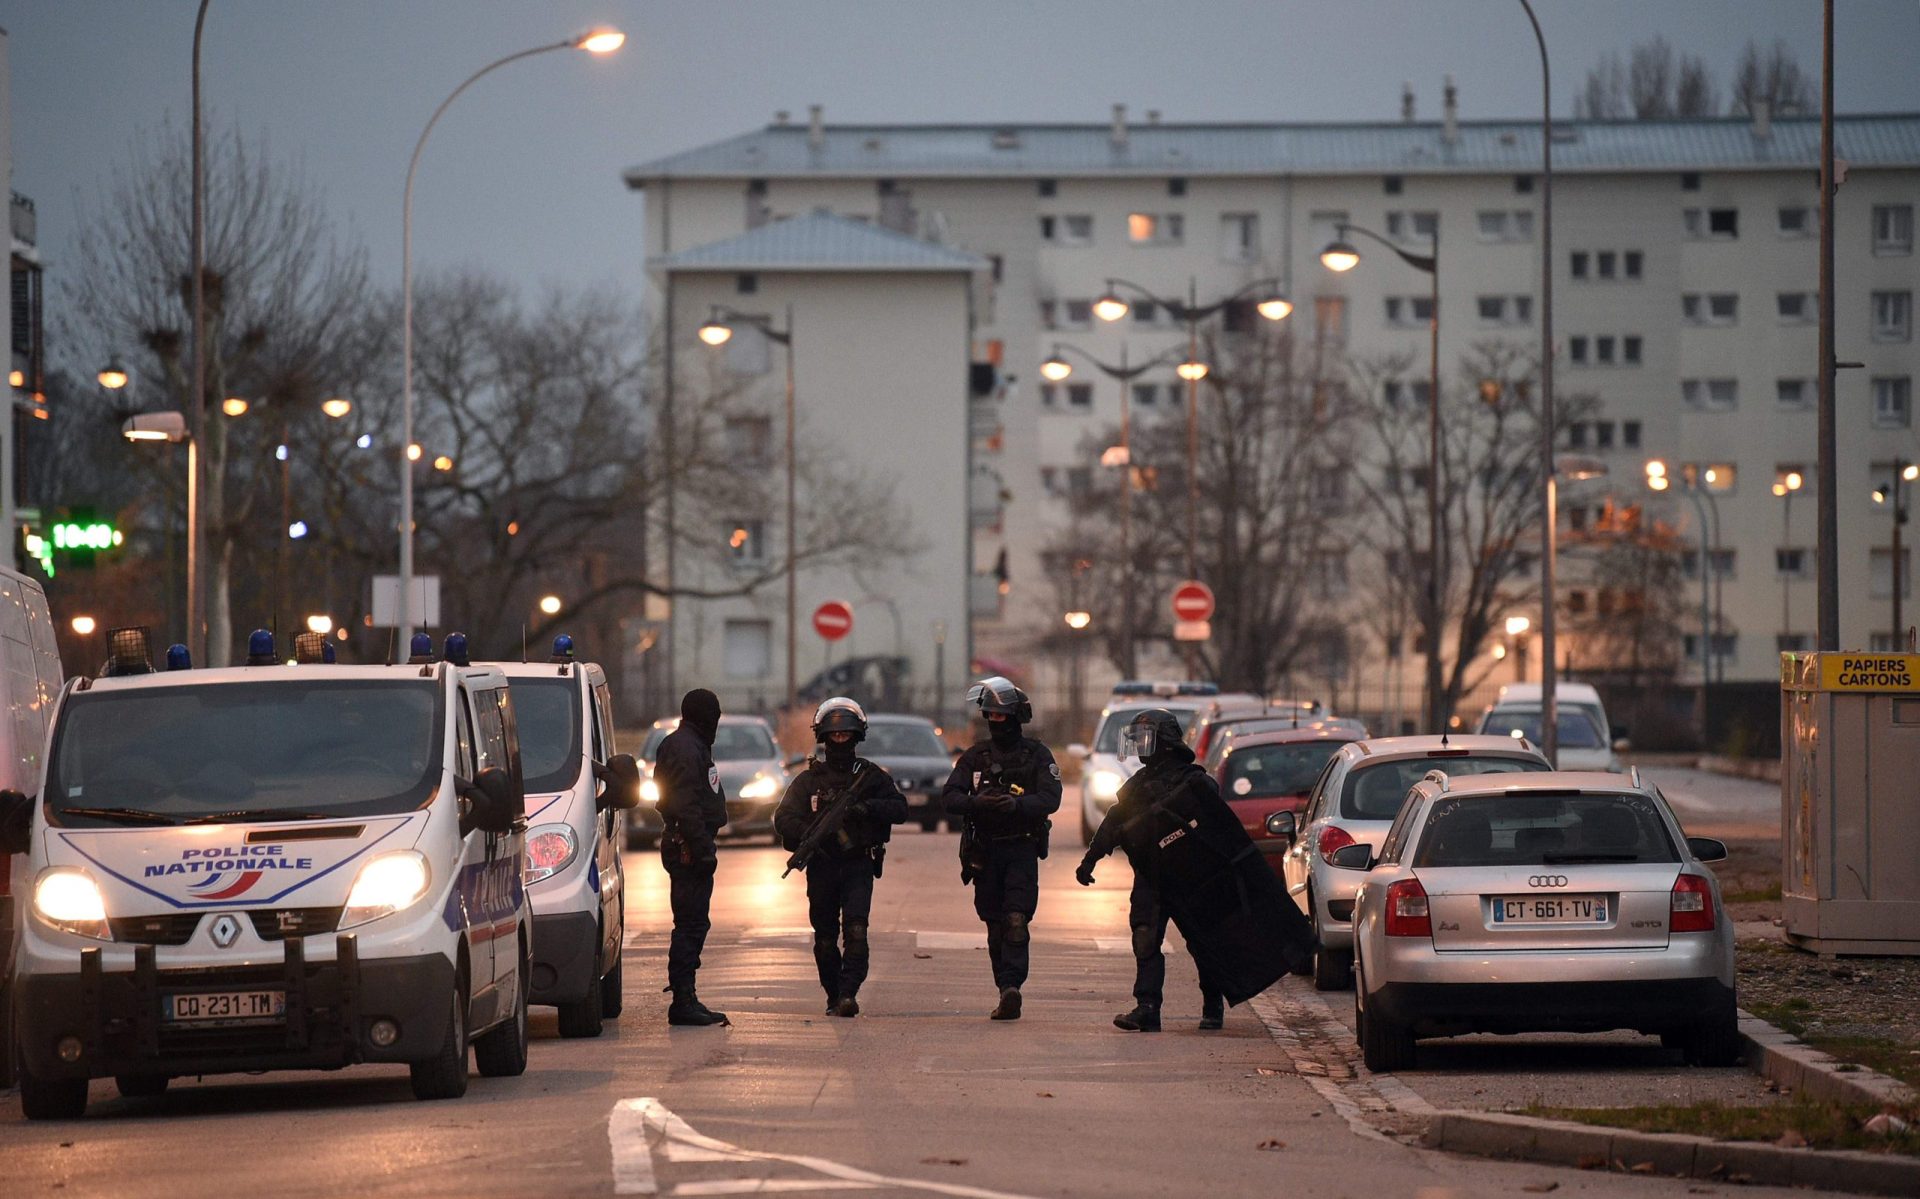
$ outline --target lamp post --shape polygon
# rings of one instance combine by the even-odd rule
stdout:
[[[1891,580],[1891,609],[1893,645],[1896,652],[1903,646],[1902,593],[1906,575],[1902,562],[1902,527],[1908,520],[1908,502],[1901,485],[1920,479],[1920,466],[1896,458],[1893,464],[1889,486],[1874,489],[1874,502],[1890,506],[1892,519],[1890,572]]]
[[[1429,254],[1413,254],[1373,231],[1343,222],[1337,226],[1336,240],[1320,252],[1322,265],[1338,274],[1350,271],[1362,261],[1359,251],[1347,238],[1357,233],[1383,245],[1412,268],[1431,276],[1430,313],[1429,440],[1427,493],[1429,562],[1424,623],[1427,629],[1426,680],[1427,725],[1435,732],[1444,732],[1440,659],[1443,544],[1441,534],[1440,476],[1441,472],[1440,432],[1439,282],[1438,263],[1439,224],[1436,217]]]
[[[409,162],[403,198],[402,281],[403,305],[403,390],[400,471],[401,486],[398,636],[396,642],[403,652],[410,643],[414,613],[412,603],[414,548],[413,490],[413,432],[414,418],[412,361],[412,202],[415,177],[420,158],[434,126],[453,101],[478,79],[511,62],[556,50],[576,49],[599,55],[614,52],[624,43],[625,35],[613,29],[595,29],[571,39],[515,52],[482,67],[453,90],[432,114],[417,142]],[[196,83],[196,134],[195,175],[198,182],[197,87]],[[198,314],[199,272],[195,271],[196,319]],[[199,204],[195,205],[196,245],[199,227]],[[196,371],[199,359],[196,334]]]
[[[1797,471],[1790,471],[1772,486],[1774,496],[1783,500],[1783,548],[1791,548],[1791,505],[1794,494],[1802,488],[1804,483],[1803,475]],[[1782,635],[1790,644],[1792,640],[1791,595],[1792,573],[1781,570],[1782,606]]]
[[[1506,618],[1504,626],[1505,631],[1512,645],[1516,661],[1515,682],[1526,682],[1527,668],[1526,635],[1533,625],[1530,619],[1522,614]]]
[[[796,422],[793,308],[790,303],[785,309],[785,328],[776,328],[768,318],[740,313],[720,306],[713,307],[708,320],[697,330],[700,341],[713,348],[724,346],[733,336],[732,323],[752,324],[764,336],[783,347],[785,355],[785,417],[786,533],[785,542],[786,606],[786,707],[791,708],[797,704],[797,519],[795,430]]]
[[[1128,280],[1110,277],[1106,282],[1107,291],[1092,304],[1096,317],[1111,324],[1125,317],[1132,307],[1117,291],[1122,287],[1166,310],[1186,325],[1188,336],[1187,357],[1175,370],[1187,384],[1187,484],[1188,494],[1186,564],[1188,578],[1197,578],[1198,512],[1198,385],[1209,373],[1207,365],[1199,360],[1197,333],[1199,323],[1227,309],[1231,305],[1257,295],[1254,306],[1261,317],[1275,323],[1287,319],[1294,306],[1284,295],[1279,279],[1269,278],[1249,283],[1229,295],[1204,305],[1197,300],[1197,280],[1191,277],[1186,301],[1164,299],[1145,287]]]
[[[1132,495],[1134,488],[1134,465],[1131,459],[1130,384],[1139,376],[1171,360],[1175,355],[1163,354],[1137,366],[1129,366],[1127,345],[1123,340],[1119,365],[1106,364],[1078,347],[1055,343],[1052,356],[1039,367],[1041,375],[1051,382],[1060,382],[1071,376],[1073,367],[1062,355],[1069,351],[1120,384],[1120,440],[1118,445],[1107,449],[1102,456],[1102,465],[1119,467],[1123,471],[1121,501],[1121,536],[1122,582],[1121,675],[1126,678],[1136,677],[1135,630],[1135,598],[1133,582],[1132,529]]]
[[[1701,500],[1698,486],[1689,479],[1683,489],[1695,508],[1700,537],[1700,638],[1701,684],[1696,703],[1696,716],[1703,744],[1706,737],[1707,696],[1706,692],[1711,670],[1713,620],[1708,572],[1712,549],[1709,540],[1709,529],[1706,510]],[[1658,458],[1647,462],[1645,468],[1647,487],[1656,492],[1664,492],[1670,489],[1672,482],[1666,463]]]
[[[186,642],[191,659],[207,664],[204,623],[204,533],[201,509],[203,476],[200,448],[205,426],[205,307],[204,284],[205,262],[204,144],[202,115],[201,56],[204,23],[210,0],[200,0],[195,20],[191,68],[191,197],[190,276],[192,392],[187,413],[187,564]]]

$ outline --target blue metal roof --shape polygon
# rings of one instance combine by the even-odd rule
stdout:
[[[740,235],[649,260],[651,269],[674,271],[947,271],[968,272],[986,268],[987,262],[980,257],[829,212],[819,211],[773,222]]]
[[[800,177],[926,177],[1341,174],[1348,173],[1524,173],[1537,169],[1541,159],[1538,121],[1461,121],[1456,139],[1446,143],[1440,123],[1132,125],[1123,146],[1115,147],[1107,125],[870,125],[825,127],[822,148],[813,150],[804,125],[775,125],[634,166],[624,176],[631,188],[665,178]],[[1757,137],[1748,118],[1556,122],[1555,171],[1583,173],[1665,170],[1743,170],[1810,167],[1817,161],[1819,124],[1813,117],[1774,118],[1770,136]],[[1853,169],[1920,166],[1920,113],[1837,116],[1836,149]]]

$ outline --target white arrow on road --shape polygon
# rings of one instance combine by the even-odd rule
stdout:
[[[966,1199],[1025,1199],[1029,1197],[961,1185],[885,1176],[815,1157],[745,1149],[699,1133],[654,1097],[623,1099],[610,1112],[608,1123],[615,1193],[626,1195],[659,1195],[650,1142],[657,1139],[667,1161],[677,1163],[772,1161],[789,1164],[826,1176],[821,1178],[768,1179],[762,1178],[712,1179],[679,1183],[670,1193],[677,1196],[703,1196],[819,1190],[911,1189]]]

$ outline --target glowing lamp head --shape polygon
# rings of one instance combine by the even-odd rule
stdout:
[[[1279,295],[1271,295],[1256,302],[1256,309],[1261,317],[1272,322],[1279,322],[1290,316],[1295,307],[1291,301]]]
[[[1076,630],[1083,630],[1091,624],[1091,613],[1084,611],[1071,611],[1064,614],[1065,622],[1069,628]]]
[[[333,397],[325,400],[321,403],[321,410],[328,417],[334,419],[342,418],[352,411],[352,402],[345,397]]]
[[[538,602],[539,610],[548,615],[557,615],[563,607],[563,602],[559,596],[550,594],[541,598]]]
[[[718,347],[727,343],[733,337],[733,330],[729,325],[716,321],[709,321],[701,326],[698,331],[698,335],[701,341],[710,346]]]
[[[1888,489],[1884,487],[1877,487],[1873,489],[1872,495],[1873,501],[1877,504],[1885,504],[1887,497]]]
[[[1661,460],[1655,459],[1647,462],[1645,466],[1645,473],[1648,479],[1665,478],[1668,472],[1666,464]]]
[[[1095,300],[1092,306],[1093,314],[1100,320],[1110,323],[1120,320],[1127,315],[1131,308],[1128,302],[1115,293],[1110,291]]]
[[[1355,268],[1361,260],[1361,255],[1355,246],[1342,238],[1331,243],[1321,251],[1320,260],[1325,268],[1336,273],[1344,273]]]
[[[97,629],[96,619],[87,615],[73,617],[71,627],[75,633],[81,636],[89,636]]]
[[[373,440],[370,434],[363,434],[356,438],[355,443],[356,448],[363,449],[372,448]]]
[[[129,382],[129,374],[116,360],[98,372],[97,379],[100,385],[109,390],[118,390],[126,387]],[[12,384],[21,387],[24,383],[24,375],[19,372],[14,372],[22,376]]]
[[[419,461],[423,454],[423,449],[418,443],[414,443],[407,446],[406,455],[409,461]]]
[[[242,416],[250,410],[250,402],[241,396],[230,396],[223,400],[221,406],[222,411],[226,416],[236,418]]]
[[[1782,497],[1788,494],[1788,489],[1784,483],[1775,482],[1772,486],[1772,494],[1776,497]]]
[[[1901,478],[1905,481],[1914,481],[1920,478],[1920,465],[1913,465],[1911,464],[1904,467],[1901,473]]]
[[[438,455],[433,462],[433,466],[435,470],[443,472],[450,472],[454,466],[454,461],[449,455]]]
[[[1505,630],[1509,636],[1516,637],[1523,635],[1531,628],[1530,618],[1523,616],[1513,616],[1507,618],[1505,622]]]
[[[607,28],[597,28],[586,33],[576,40],[574,47],[596,55],[608,54],[618,50],[623,46],[626,39],[625,34],[617,29]]]
[[[1179,364],[1176,368],[1176,373],[1181,379],[1191,382],[1205,379],[1210,372],[1207,363],[1195,361],[1187,361]]]
[[[1798,472],[1789,472],[1786,476],[1784,482],[1785,489],[1789,491],[1796,491],[1802,488],[1804,484],[1803,476]]]
[[[324,635],[332,631],[334,624],[332,617],[325,614],[312,614],[307,617],[305,623],[309,631]]]
[[[469,645],[467,635],[457,631],[448,633],[443,644],[443,655],[446,661],[458,666],[470,666]]]
[[[1060,357],[1055,356],[1042,363],[1039,369],[1043,377],[1051,382],[1059,382],[1068,378],[1072,373],[1072,365]]]

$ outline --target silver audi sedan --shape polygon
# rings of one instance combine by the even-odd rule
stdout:
[[[1551,768],[1535,745],[1509,736],[1426,736],[1372,738],[1347,744],[1336,753],[1312,790],[1280,867],[1291,894],[1315,928],[1313,979],[1317,991],[1342,990],[1352,985],[1352,911],[1362,874],[1332,867],[1331,855],[1342,847],[1360,841],[1379,843],[1410,789],[1433,769],[1455,778],[1484,773],[1544,772]]]
[[[1685,835],[1666,800],[1634,770],[1630,775],[1558,772],[1451,779],[1433,774],[1413,788],[1380,844],[1357,843],[1334,852],[1334,866],[1366,871],[1354,911],[1357,1035],[1367,1067],[1384,1072],[1413,1066],[1416,1039],[1490,1032],[1634,1030],[1656,1035],[1695,1065],[1732,1065],[1739,1057],[1734,975],[1734,938],[1713,873],[1704,864],[1727,856],[1722,842]]]

